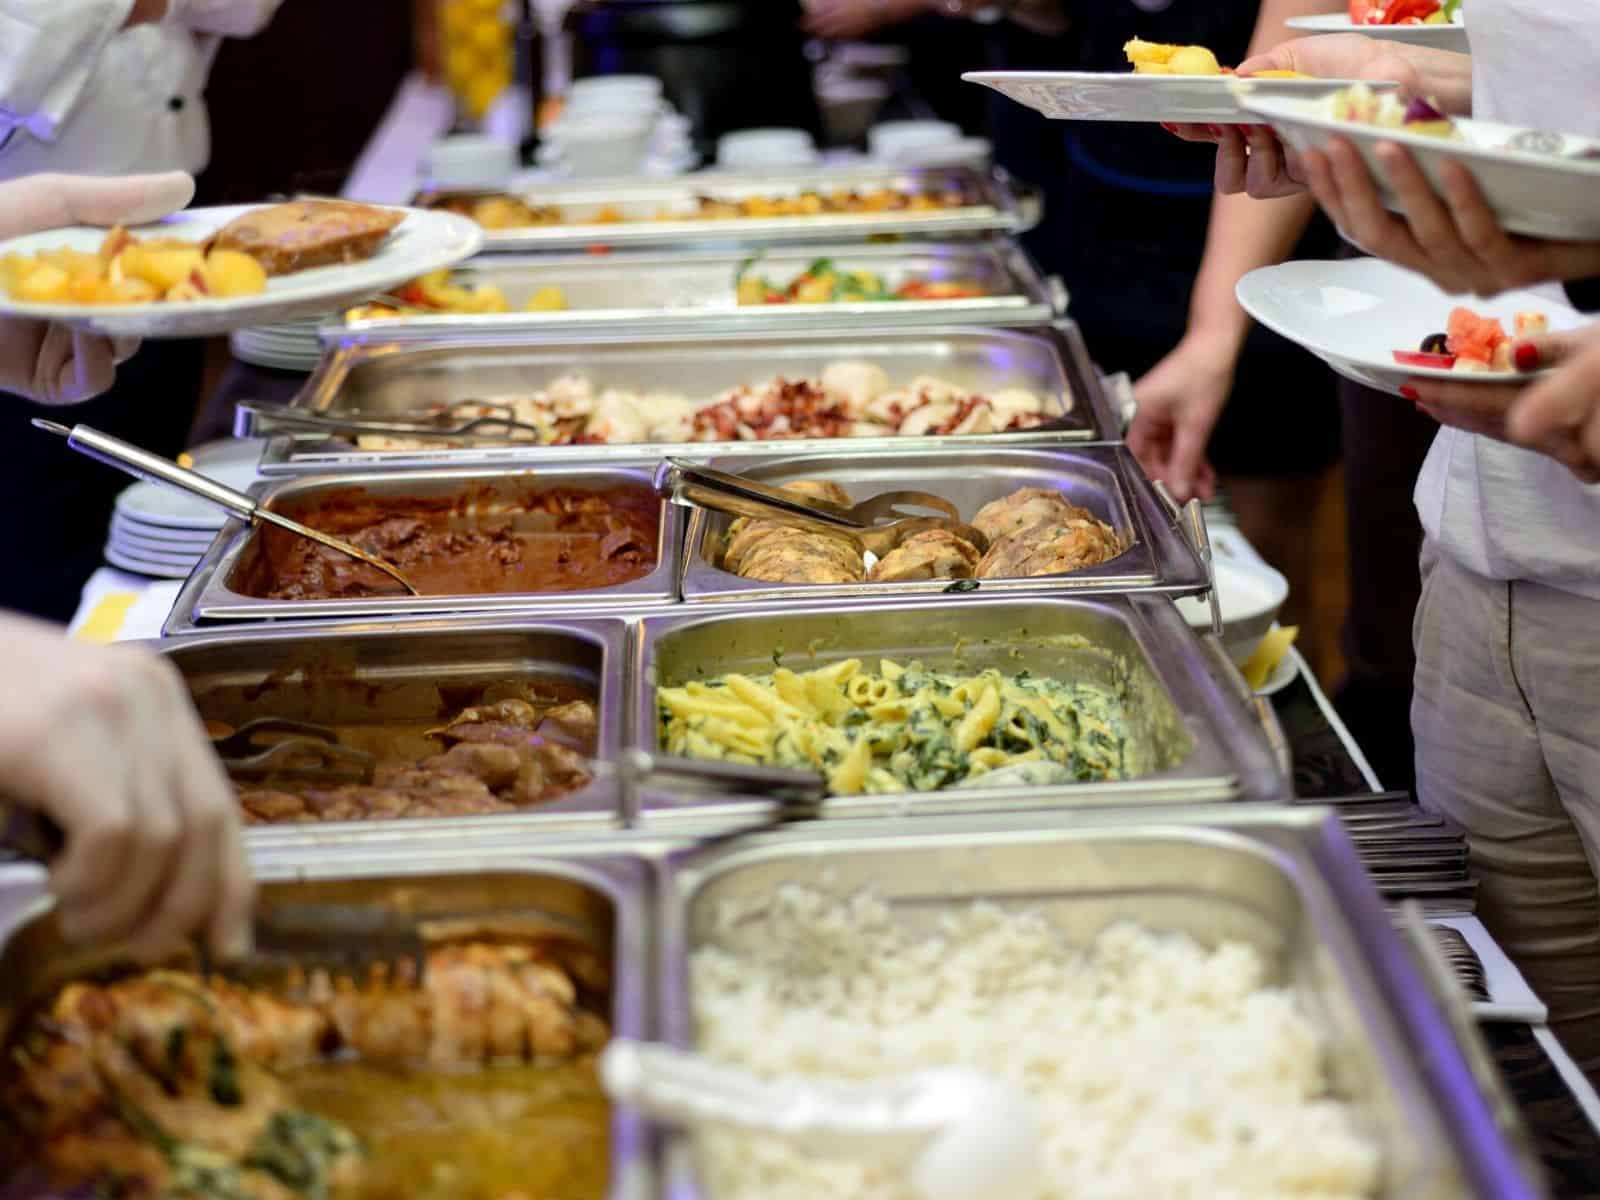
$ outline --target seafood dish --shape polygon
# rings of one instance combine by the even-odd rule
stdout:
[[[282,762],[283,773],[237,784],[239,802],[247,824],[281,824],[430,817],[455,817],[526,811],[582,788],[591,780],[586,759],[595,753],[598,717],[593,697],[563,684],[540,683],[532,686],[487,686],[482,699],[434,722],[408,723],[341,724],[336,730],[340,745],[372,756],[371,779],[304,783],[290,777],[299,765],[292,756]],[[228,737],[233,728],[219,722],[206,722],[212,737]]]
[[[730,674],[656,690],[660,744],[669,753],[686,757],[809,769],[822,773],[832,795],[933,791],[954,786],[983,786],[985,776],[1002,768],[1021,768],[1010,775],[1063,778],[1080,782],[1122,780],[1142,772],[1142,765],[1130,746],[1126,697],[1108,685],[989,670],[965,675],[883,660],[874,668],[854,658],[802,673],[779,666],[769,675]]]
[[[533,428],[507,430],[503,440],[547,445],[717,442],[793,439],[976,434],[1034,429],[1047,421],[1046,398],[1024,388],[1005,388],[983,395],[931,376],[920,376],[896,386],[882,368],[872,363],[841,361],[829,365],[815,379],[778,379],[735,387],[700,402],[678,393],[599,388],[580,373],[563,376],[544,388],[524,393],[494,395],[427,410],[417,417],[461,422],[483,416],[509,417]],[[359,449],[379,452],[466,444],[448,439],[365,434],[356,438]]]
[[[1427,335],[1416,350],[1394,350],[1395,363],[1405,366],[1467,372],[1507,372],[1522,369],[1515,359],[1514,349],[1516,341],[1546,333],[1549,327],[1548,318],[1544,313],[1522,312],[1515,314],[1513,333],[1508,334],[1499,320],[1479,315],[1464,307],[1458,307],[1450,313],[1446,332]]]
[[[652,489],[623,486],[599,491],[576,488],[531,488],[519,497],[498,497],[487,491],[435,498],[379,495],[352,486],[301,504],[286,502],[283,513],[322,532],[338,536],[398,567],[425,596],[568,592],[615,587],[646,576],[656,565],[662,509]],[[398,583],[372,566],[272,525],[264,525],[229,585],[243,595],[276,600],[348,599],[402,594]]]
[[[983,506],[971,519],[971,526],[988,543],[983,549],[954,530],[935,528],[915,532],[870,565],[860,546],[847,533],[797,528],[775,520],[741,517],[731,524],[722,542],[721,569],[744,578],[772,583],[829,584],[947,579],[1027,578],[1064,573],[1100,566],[1128,549],[1114,529],[1058,492],[1047,488],[1026,487]],[[799,497],[847,508],[853,503],[848,493],[836,483],[797,481],[784,486]]]
[[[610,1033],[592,998],[607,992],[609,969],[589,948],[558,937],[467,937],[431,943],[420,980],[409,963],[375,965],[360,977],[323,971],[288,972],[282,988],[263,989],[174,967],[70,983],[14,1030],[1,1084],[8,1118],[0,1132],[11,1162],[26,1163],[0,1190],[35,1184],[25,1195],[70,1193],[163,1200],[511,1200],[516,1196],[547,1195],[599,1200],[606,1192],[610,1116],[593,1061]]]
[[[737,303],[742,306],[789,304],[865,303],[886,301],[972,299],[983,297],[988,293],[980,284],[961,280],[911,279],[892,288],[875,272],[841,270],[831,259],[817,259],[787,283],[777,284],[753,272],[754,261],[741,270],[735,284]]]
[[[757,219],[827,215],[938,211],[965,207],[972,201],[960,190],[906,190],[884,187],[861,190],[842,188],[829,191],[809,190],[787,195],[753,196],[738,198],[704,194],[697,195],[691,208],[659,210],[651,219],[659,221]],[[630,218],[617,206],[602,206],[598,212],[580,218],[567,214],[558,206],[533,204],[512,195],[441,197],[434,205],[472,218],[487,230],[502,230],[570,224],[629,224]]]

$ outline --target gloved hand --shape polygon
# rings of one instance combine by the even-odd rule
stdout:
[[[194,180],[182,173],[111,178],[42,174],[0,184],[0,238],[10,238],[76,224],[105,226],[138,224],[158,219],[186,206],[194,194]],[[65,405],[80,403],[106,391],[114,381],[116,366],[132,355],[139,345],[137,339],[112,339],[48,323],[0,319],[0,391],[15,393],[44,404]]]
[[[7,667],[0,685],[0,797],[48,815],[65,834],[66,847],[50,869],[62,933],[75,941],[129,940],[134,954],[154,958],[186,934],[201,933],[219,956],[248,952],[254,887],[241,843],[237,802],[177,672],[159,656],[131,648],[91,646],[65,640],[57,627],[0,614],[0,659]]]
[[[170,0],[167,20],[181,24],[196,32],[234,38],[249,38],[261,33],[271,22],[283,0]]]

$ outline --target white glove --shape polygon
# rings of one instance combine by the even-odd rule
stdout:
[[[107,226],[151,222],[184,207],[193,198],[194,181],[183,173],[112,178],[54,175],[38,175],[0,184],[0,240],[77,224]],[[41,322],[0,319],[0,391],[15,393],[44,404],[63,405],[79,403],[106,391],[115,380],[115,367],[137,350],[137,339],[111,339]]]
[[[234,38],[249,38],[261,33],[271,22],[283,0],[170,0],[167,20],[181,24],[196,32]]]
[[[91,646],[66,640],[58,628],[18,617],[0,616],[0,658],[7,666],[0,683],[0,797],[47,814],[65,834],[67,844],[49,872],[62,933],[73,941],[127,941],[134,955],[154,958],[186,934],[202,933],[216,954],[232,957],[249,951],[253,884],[240,837],[237,801],[175,668],[160,656],[132,648]]]

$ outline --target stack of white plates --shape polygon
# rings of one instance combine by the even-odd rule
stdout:
[[[255,365],[284,370],[310,372],[315,368],[321,357],[321,347],[317,337],[319,326],[335,318],[330,315],[295,320],[281,324],[247,328],[233,333],[229,339],[234,358]]]
[[[142,575],[172,578],[187,578],[228,518],[224,509],[164,485],[140,481],[122,492],[116,500],[105,556],[112,565]],[[192,451],[195,471],[240,491],[247,490],[255,479],[263,444],[260,439],[222,441]]]

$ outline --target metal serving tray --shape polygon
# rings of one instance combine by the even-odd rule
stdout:
[[[449,707],[470,703],[472,692],[494,682],[547,680],[576,685],[593,694],[598,718],[595,757],[612,760],[624,743],[629,698],[625,673],[629,633],[625,620],[489,620],[258,626],[164,638],[143,644],[167,657],[181,673],[202,718],[236,726],[265,715],[333,725],[350,722],[434,720],[450,693],[466,694]],[[614,779],[597,779],[582,789],[526,812],[483,816],[247,826],[246,835],[252,847],[300,847],[412,839],[423,829],[429,837],[481,836],[484,830],[613,828],[620,823],[620,795]]]
[[[736,461],[720,465],[761,481],[778,485],[798,480],[824,480],[842,485],[856,501],[890,490],[912,489],[933,493],[955,504],[963,519],[970,520],[983,505],[1026,487],[1041,487],[1060,492],[1113,527],[1129,549],[1110,562],[1075,572],[1041,577],[976,581],[982,593],[1053,592],[1093,593],[1138,590],[1180,593],[1204,590],[1209,584],[1205,563],[1130,453],[1123,446],[1081,446],[1069,450],[987,449],[957,456],[921,453],[779,459],[742,467]],[[941,593],[951,588],[950,580],[886,583],[796,585],[747,580],[720,568],[720,550],[732,517],[693,509],[688,529],[683,594],[686,602],[768,601],[839,596],[882,599],[913,594]]]
[[[291,406],[324,415],[380,420],[406,419],[433,406],[537,389],[564,375],[582,373],[599,388],[669,391],[709,400],[729,389],[775,378],[817,378],[828,365],[845,359],[875,363],[900,384],[927,373],[976,391],[1023,387],[1061,404],[1049,431],[935,437],[816,439],[775,442],[669,443],[556,446],[483,445],[461,449],[363,451],[350,442],[314,434],[287,435],[266,416],[241,415],[238,436],[270,437],[259,470],[269,476],[320,470],[357,470],[396,466],[658,459],[663,453],[709,457],[889,450],[974,449],[1041,440],[1121,441],[1120,430],[1075,324],[1064,322],[1016,329],[939,329],[859,332],[795,331],[792,335],[711,334],[650,340],[617,336],[541,341],[481,333],[421,344],[348,336],[328,353]]]
[[[1127,688],[1136,738],[1150,770],[1128,781],[1039,788],[981,789],[830,798],[823,806],[824,817],[941,813],[1273,798],[1287,789],[1243,681],[1220,654],[1191,632],[1168,599],[1160,597],[1070,598],[1040,595],[989,600],[943,597],[916,602],[837,602],[817,605],[765,604],[739,612],[666,615],[642,619],[632,654],[633,704],[630,744],[652,752],[658,746],[657,688],[729,673],[770,674],[778,660],[797,672],[850,658],[922,661],[931,667],[976,672],[986,669],[1085,679]],[[648,786],[639,792],[639,819],[646,825],[713,819],[738,824],[771,813],[771,802],[757,797],[697,797]]]
[[[641,859],[599,853],[558,855],[500,843],[438,849],[424,857],[415,852],[351,854],[314,862],[257,862],[264,899],[277,902],[374,906],[424,916],[480,918],[493,929],[548,928],[552,922],[590,945],[613,964],[609,1019],[617,1036],[648,1039],[654,1033],[650,981],[652,879]],[[22,1007],[45,999],[65,982],[117,963],[118,951],[74,952],[63,944],[46,899],[42,872],[16,871],[0,880],[0,1041]],[[656,1173],[647,1125],[635,1110],[613,1105],[610,1131],[611,1175],[607,1200],[654,1200]]]
[[[532,206],[560,208],[573,224],[484,231],[487,251],[582,250],[597,246],[680,246],[687,243],[752,245],[894,235],[928,238],[1023,232],[1037,223],[1041,210],[1037,197],[1022,194],[1003,171],[981,172],[968,168],[908,169],[869,166],[824,168],[755,174],[719,173],[660,181],[641,180],[544,185],[518,193]],[[968,201],[963,207],[928,211],[707,220],[693,218],[700,195],[733,200],[845,189],[864,191],[882,188],[913,192],[961,190]],[[441,192],[421,193],[415,203],[432,207],[450,199],[493,193]],[[613,209],[629,220],[608,223],[597,219],[603,209]],[[684,214],[682,219],[654,220],[662,213]]]
[[[946,325],[1018,325],[1049,321],[1066,313],[1066,292],[1059,280],[1046,281],[1015,242],[988,240],[945,244],[829,244],[769,249],[756,255],[735,249],[550,256],[486,255],[458,267],[455,280],[470,286],[494,285],[505,294],[513,312],[481,315],[447,314],[359,320],[323,328],[325,345],[349,336],[387,341],[421,340],[480,330],[550,337],[590,331],[625,331],[654,336],[669,332],[704,333],[713,321],[717,330],[757,332],[803,328],[849,328],[868,318],[876,329]],[[841,271],[872,271],[891,289],[911,280],[963,281],[983,285],[987,296],[959,299],[739,306],[734,285],[742,267],[755,259],[752,270],[781,286],[819,259],[831,259]],[[523,312],[536,290],[550,286],[562,288],[568,307],[563,312]]]
[[[980,900],[1043,913],[1074,942],[1085,943],[1110,924],[1130,918],[1159,931],[1187,934],[1208,945],[1233,939],[1256,945],[1270,966],[1269,982],[1289,986],[1327,1038],[1326,1063],[1334,1093],[1356,1106],[1361,1128],[1381,1147],[1384,1200],[1527,1200],[1544,1194],[1538,1170],[1493,1070],[1477,1073],[1395,933],[1336,818],[1325,809],[1231,808],[1150,814],[1084,813],[1068,828],[1042,826],[1037,815],[817,827],[670,858],[664,866],[659,909],[662,1035],[684,1048],[696,1041],[689,956],[708,943],[736,950],[748,942],[719,934],[714,912],[727,901],[755,910],[778,888],[795,883],[844,897],[868,888],[889,902],[902,919],[931,933],[943,912]],[[689,1139],[674,1136],[667,1149],[666,1191],[674,1197],[711,1199],[696,1177]],[[1466,1029],[1467,1049],[1483,1050],[1475,1030]]]
[[[683,518],[673,505],[662,503],[655,568],[637,580],[611,588],[563,592],[312,600],[275,600],[249,596],[233,589],[233,579],[257,551],[261,530],[237,519],[228,521],[191,574],[176,602],[175,611],[192,613],[195,622],[321,618],[325,619],[390,618],[436,613],[546,613],[558,616],[641,610],[675,603],[678,597],[677,575],[681,551]],[[531,485],[599,489],[628,485],[653,488],[651,472],[615,465],[587,469],[569,464],[553,464],[533,470],[510,467],[307,476],[258,484],[251,492],[270,506],[282,507],[345,489],[357,489],[373,495],[433,497],[456,495],[484,487],[509,495],[524,493]]]

